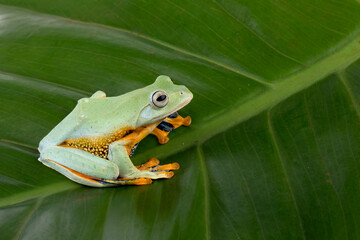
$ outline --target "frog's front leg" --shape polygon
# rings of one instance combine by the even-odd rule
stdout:
[[[163,165],[158,165],[160,161],[151,159],[145,164],[139,167],[135,167],[132,162],[128,155],[128,151],[124,144],[126,142],[122,140],[114,142],[109,145],[109,152],[108,156],[109,160],[115,163],[119,168],[119,176],[123,178],[149,178],[153,179],[166,178],[170,178],[175,174],[169,170],[175,170],[179,169],[179,164],[175,163]]]
[[[181,126],[189,126],[191,123],[191,118],[192,117],[188,116],[184,118],[180,116],[177,112],[175,112],[163,120],[151,133],[157,137],[160,144],[164,144],[168,142],[169,140],[168,134],[172,131]]]

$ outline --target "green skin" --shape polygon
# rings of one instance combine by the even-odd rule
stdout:
[[[164,119],[172,113],[177,111],[189,103],[194,95],[184,86],[173,84],[170,78],[166,76],[159,76],[154,83],[146,87],[115,97],[106,97],[105,93],[101,91],[96,92],[89,98],[80,99],[72,112],[66,117],[42,139],[39,145],[40,158],[39,159],[43,164],[63,174],[72,180],[81,184],[98,187],[109,186],[108,184],[95,183],[79,177],[73,174],[61,165],[91,177],[112,180],[119,178],[149,178],[154,179],[166,177],[160,174],[149,171],[139,171],[132,163],[127,153],[125,146],[127,143],[122,140],[116,141],[109,145],[109,151],[108,160],[79,149],[57,146],[66,140],[75,138],[103,136],[113,133],[118,130],[130,127],[135,128],[154,123]],[[151,99],[153,93],[160,90],[167,93],[169,101],[167,105],[161,108],[154,105]]]

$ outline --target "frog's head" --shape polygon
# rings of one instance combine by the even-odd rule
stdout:
[[[157,77],[156,81],[152,84],[146,87],[146,94],[148,94],[148,103],[140,112],[137,122],[137,126],[140,126],[153,123],[159,120],[165,119],[166,117],[182,108],[186,105],[192,100],[193,96],[189,89],[182,85],[175,85],[168,76],[160,75],[162,76]]]

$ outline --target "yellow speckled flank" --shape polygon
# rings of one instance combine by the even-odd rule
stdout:
[[[112,142],[120,140],[122,138],[132,132],[132,129],[128,128],[124,129],[122,129],[117,131],[112,134],[104,136],[88,137],[77,138],[73,139],[69,139],[63,142],[60,146],[71,147],[83,150],[90,153],[94,154],[94,155],[102,158],[107,159],[108,155],[108,150],[109,146]]]

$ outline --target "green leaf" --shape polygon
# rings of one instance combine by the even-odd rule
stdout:
[[[0,231],[2,239],[258,239],[360,239],[360,124],[360,60],[360,2],[355,0],[328,1],[286,0],[144,1],[90,1],[0,0]],[[147,186],[100,189],[85,187],[72,182],[37,161],[39,141],[74,108],[77,100],[101,89],[111,97],[148,85],[160,74],[168,75],[178,84],[185,84],[194,94],[194,101],[180,112],[182,116],[190,115],[194,121],[190,127],[182,127],[171,133],[169,143],[160,147],[152,136],[142,141],[133,159],[137,165],[150,157],[158,157],[164,162],[180,162],[181,168],[172,179],[157,181]]]

